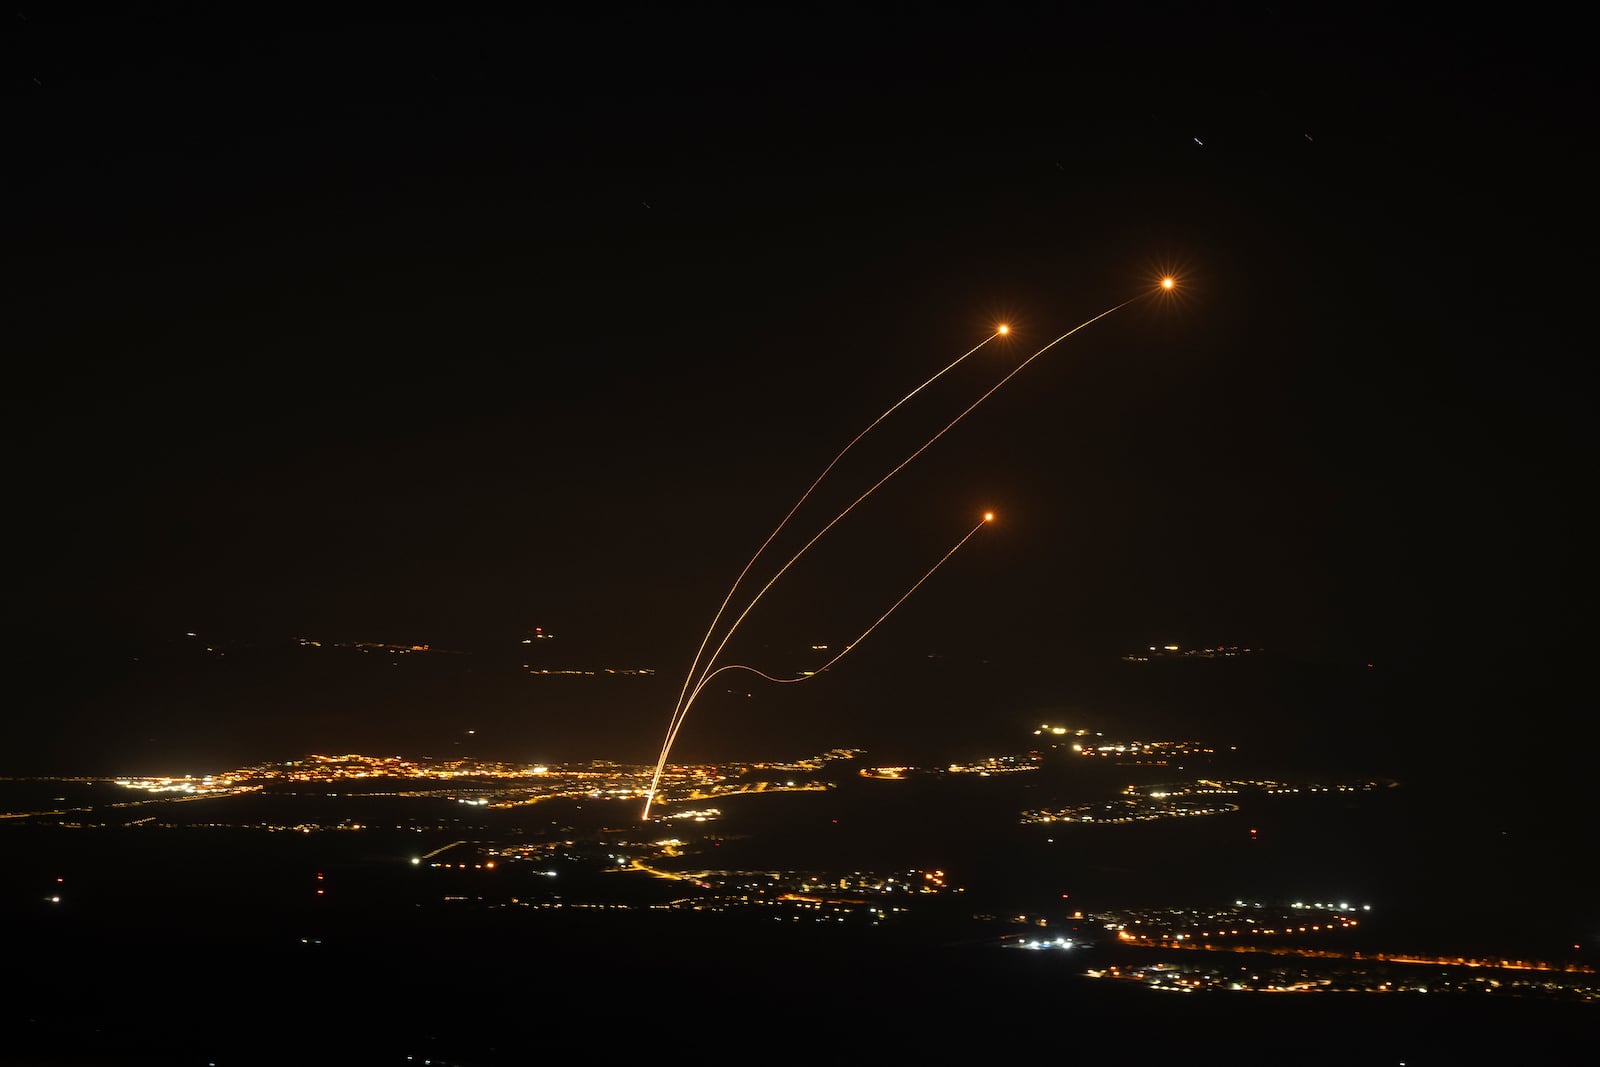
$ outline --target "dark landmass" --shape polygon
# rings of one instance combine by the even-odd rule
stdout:
[[[1578,1040],[1595,1006],[1480,993],[1167,993],[1085,977],[1087,968],[1146,963],[1158,954],[1122,944],[1088,917],[1128,908],[1182,909],[1231,903],[1240,893],[1267,900],[1344,897],[1372,907],[1359,928],[1309,945],[1344,952],[1479,953],[1580,963],[1594,954],[1592,903],[1537,850],[1538,839],[1457,811],[1446,835],[1406,784],[1370,792],[1241,797],[1235,814],[1121,826],[1021,826],[1021,807],[1102,794],[1127,778],[1225,773],[1240,757],[1222,752],[1184,767],[1121,767],[1052,752],[1035,770],[984,777],[929,768],[898,781],[861,778],[868,757],[833,761],[817,772],[746,772],[831,789],[724,796],[715,820],[640,826],[636,803],[578,798],[503,809],[462,804],[504,788],[490,779],[286,783],[243,795],[175,800],[127,812],[108,807],[128,790],[90,783],[4,782],[13,800],[53,792],[86,814],[0,821],[12,970],[23,982],[8,1004],[16,1063],[252,1063],[329,1054],[372,1062],[509,1063],[557,1053],[667,1056],[746,1053],[797,1063],[817,1055],[1056,1054],[1070,1060],[1123,1052],[1199,1055],[1221,1042],[1236,1061],[1331,1063],[1511,1052],[1529,1040]],[[806,903],[735,904],[731,888],[703,896],[704,910],[670,904],[698,894],[692,884],[619,868],[668,833],[684,840],[681,857],[647,861],[666,871],[937,870],[948,891],[913,895],[906,910],[875,924],[859,906],[819,923]],[[1332,973],[1355,965],[1405,979],[1418,967],[1210,954],[1200,963]],[[1018,952],[1005,947],[1030,933],[1081,939],[1072,952]]]

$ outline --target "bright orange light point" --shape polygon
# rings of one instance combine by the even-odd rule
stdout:
[[[1166,290],[1172,290],[1175,286],[1175,279],[1169,276],[1163,278],[1161,281],[1162,288]]]
[[[994,520],[994,512],[984,512],[983,518],[985,522],[990,522]]]
[[[997,327],[996,333],[1002,336],[1009,334],[1009,325],[1002,324]]]

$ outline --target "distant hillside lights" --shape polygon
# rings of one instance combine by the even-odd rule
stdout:
[[[1238,646],[1216,646],[1185,649],[1175,643],[1159,646],[1153,645],[1141,652],[1130,653],[1121,657],[1124,662],[1143,663],[1158,659],[1205,659],[1234,658],[1259,653],[1263,649]]]
[[[1394,787],[1398,784],[1388,779],[1363,779],[1294,783],[1257,779],[1221,780],[1202,778],[1184,782],[1125,786],[1115,799],[1048,809],[1032,809],[1021,812],[1020,822],[1025,825],[1067,823],[1092,824],[1120,824],[1231,813],[1240,810],[1240,804],[1212,797],[1238,797],[1242,795],[1277,796],[1296,794],[1363,792]]]
[[[1047,740],[1053,749],[1064,749],[1079,757],[1113,758],[1126,763],[1140,763],[1164,765],[1167,760],[1176,756],[1201,756],[1214,754],[1214,749],[1196,740],[1173,740],[1151,741],[1108,739],[1102,732],[1045,723],[1033,731],[1033,735]]]
[[[366,653],[378,652],[393,655],[402,655],[428,653],[455,655],[463,654],[454,650],[434,648],[431,644],[423,643],[406,644],[366,641],[323,641],[302,637],[295,637],[293,643],[302,648],[324,648],[351,649]]]
[[[1034,754],[1024,756],[1016,755],[993,756],[967,763],[951,763],[947,769],[952,773],[964,774],[969,773],[984,776],[995,774],[1038,770],[1040,765],[1039,757]]]
[[[225,779],[221,781],[212,776],[206,776],[202,778],[186,777],[129,777],[113,779],[114,783],[121,787],[155,793],[174,792],[188,794],[197,794],[213,792],[223,792],[232,788],[232,779]]]
[[[1053,725],[1045,723],[1032,732],[1034,736],[1066,737],[1071,736],[1077,737],[1102,736],[1098,733],[1092,733],[1085,729],[1074,729],[1064,726]]]

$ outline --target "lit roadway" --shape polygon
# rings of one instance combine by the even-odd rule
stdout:
[[[456,847],[468,843],[464,840],[458,840],[442,846],[420,857],[419,862],[423,860],[428,860],[449,850]]]
[[[610,872],[615,873],[622,870],[635,870],[643,872],[655,877],[671,880],[679,880],[693,882],[698,888],[707,889],[713,888],[710,884],[699,880],[698,876],[690,874],[667,871],[648,866],[645,860],[636,858],[631,861],[629,868],[607,868]]]

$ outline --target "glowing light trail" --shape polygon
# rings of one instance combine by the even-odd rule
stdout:
[[[675,708],[663,749],[663,755],[670,747],[677,725],[686,711],[684,705],[690,688],[696,681],[696,672],[701,670],[701,659],[734,595],[751,569],[800,508],[839,462],[866,436],[893,413],[927,387],[963,362],[995,338],[1009,334],[1009,326],[1001,324],[995,332],[930,377],[884,411],[840,450],[805,491],[758,548],[737,576],[714,616],[689,668]],[[709,670],[709,660],[705,665]]]
[[[798,550],[755,595],[727,630],[718,646],[707,659],[699,679],[691,683],[705,647],[716,627],[715,620],[692,664],[670,723],[646,799],[644,811],[647,815],[677,736],[695,699],[713,672],[712,665],[745,619],[764,595],[810,547],[897,473],[913,461],[1037,358],[1086,327],[1158,290],[1149,290],[1107,309],[1079,324],[1042,347],[1020,363],[970,405],[848,505]],[[937,379],[998,335],[997,331],[889,408],[847,445],[812,484],[747,564],[719,609],[716,617],[719,621],[738,585],[776,535],[849,449],[891,413]],[[1162,279],[1162,290],[1170,289],[1169,279]]]
[[[966,359],[990,342],[1011,332],[1011,327],[1001,322],[994,332],[964,352],[930,378],[889,406],[863,430],[857,434],[828,462],[826,467],[822,467],[822,471],[794,504],[773,529],[740,571],[738,577],[734,577],[733,584],[728,587],[728,592],[722,599],[722,605],[717,605],[717,612],[712,618],[706,630],[706,637],[702,637],[698,649],[694,649],[694,659],[690,663],[690,667],[683,677],[683,688],[678,690],[677,704],[672,707],[672,719],[667,727],[666,741],[662,741],[661,750],[661,760],[656,767],[656,777],[661,777],[661,770],[666,764],[667,753],[672,747],[672,740],[677,734],[677,729],[688,711],[684,703],[694,698],[687,695],[690,688],[697,681],[693,674],[701,669],[701,658],[706,652],[706,648],[717,629],[718,622],[722,622],[722,617],[742,583],[752,568],[773,541],[795,515],[816,490],[816,486],[822,485],[822,480],[826,478],[851,449],[856,445],[882,422],[923,390],[962,364]],[[651,809],[647,802],[645,808],[646,814]],[[710,661],[706,661],[706,670],[710,670]],[[651,784],[651,793],[654,793],[654,784]],[[722,650],[722,646],[718,646],[718,654]],[[711,653],[714,660],[717,653]],[[704,681],[704,671],[700,678]],[[738,628],[738,622],[733,626]],[[760,598],[759,592],[756,598]],[[725,637],[722,643],[726,643]]]
[[[710,671],[700,680],[688,697],[686,708],[694,702],[713,678],[726,671],[742,670],[777,684],[795,684],[819,676],[841,660],[863,641],[907,600],[980,530],[994,519],[993,512],[986,512],[977,524],[953,546],[885,611],[855,639],[815,671],[785,678],[771,675],[751,666],[740,664],[728,664]],[[646,801],[642,817],[647,819],[665,763],[664,755],[656,769]],[[668,742],[669,746],[676,733],[675,729]]]
[[[970,539],[992,519],[992,512],[988,514],[903,594],[886,611],[855,639],[844,646],[842,650],[815,671],[788,678],[775,677],[747,665],[731,664],[720,667],[706,675],[696,686],[689,698],[691,704],[713,677],[725,671],[737,669],[753,673],[770,682],[781,684],[790,684],[808,680],[825,672],[857,646],[884,621]]]
[[[1037,351],[1013,369],[1003,378],[843,509],[796,552],[768,581],[756,594],[732,624],[707,662],[707,671],[741,624],[768,590],[819,540],[858,506],[954,427],[1036,358],[1080,330],[1139,298],[1135,297],[1103,312],[1080,324]],[[686,705],[678,710],[669,732],[663,755],[669,749],[688,710]]]

